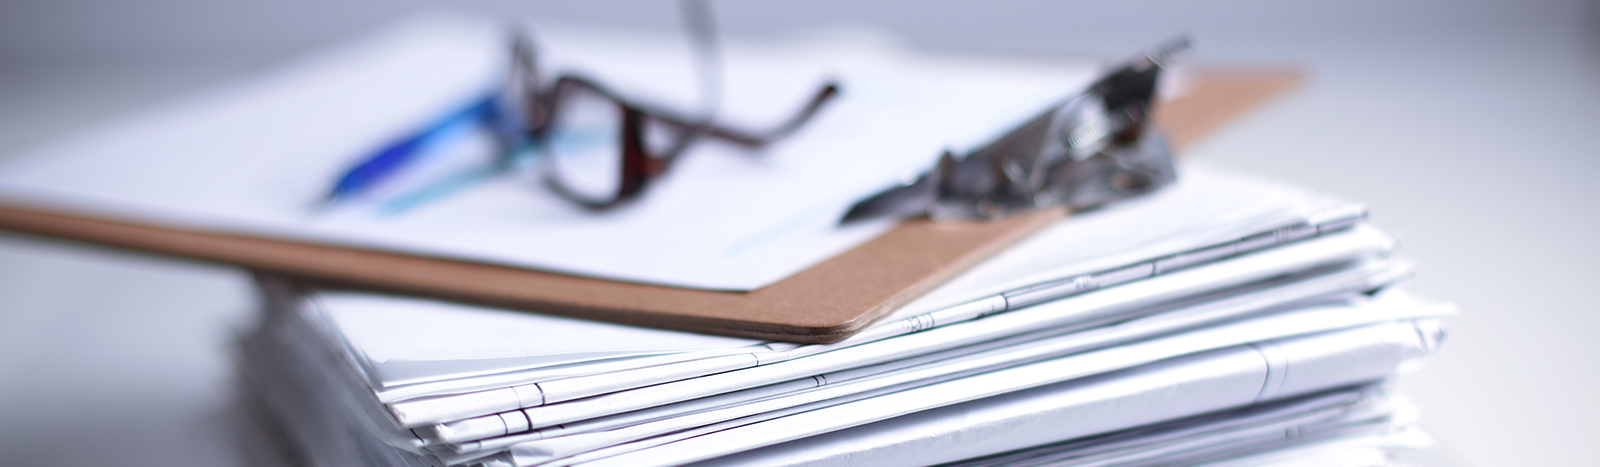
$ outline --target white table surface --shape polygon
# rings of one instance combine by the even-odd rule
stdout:
[[[1402,8],[1395,21],[1379,20],[1387,10],[1362,3],[1364,9],[1320,22],[1311,8],[1285,13],[1281,29],[1230,30],[1218,14],[1198,19],[1171,14],[1094,47],[1039,45],[1038,39],[1084,40],[1085,31],[1051,34],[1047,23],[1001,28],[1016,11],[988,11],[966,36],[939,34],[940,18],[962,16],[949,8],[908,20],[887,11],[854,12],[924,46],[1050,54],[1062,51],[1114,52],[1162,37],[1149,31],[1180,29],[1192,20],[1203,52],[1212,30],[1217,52],[1199,56],[1212,61],[1297,63],[1312,73],[1305,87],[1231,125],[1193,150],[1189,156],[1224,166],[1317,187],[1370,203],[1375,223],[1404,239],[1403,254],[1420,262],[1421,277],[1409,287],[1419,295],[1458,302],[1465,314],[1447,321],[1453,336],[1423,372],[1404,376],[1401,388],[1423,407],[1424,425],[1441,446],[1427,461],[1439,465],[1575,465],[1600,463],[1600,338],[1600,241],[1600,60],[1591,9],[1565,4],[1498,22],[1491,7],[1454,21],[1410,25],[1404,18],[1430,18],[1428,6]],[[281,459],[261,443],[234,400],[227,342],[253,315],[254,297],[247,274],[234,269],[0,233],[0,465],[276,465]],[[163,36],[156,25],[131,31],[146,34],[123,50],[114,37],[62,42],[61,47],[30,45],[57,35],[9,36],[0,51],[0,157],[261,68],[341,30],[338,21],[367,24],[388,16],[355,14],[345,9],[288,41],[260,43],[261,31],[236,34],[191,28]],[[33,17],[80,29],[90,28],[38,1],[0,12],[10,26]],[[731,8],[730,30],[759,30],[776,15]],[[168,46],[207,34],[223,38],[210,50]],[[1092,10],[1114,18],[1138,18],[1137,13]],[[578,7],[570,17],[592,20],[598,14]],[[624,20],[654,24],[664,21],[635,15]]]

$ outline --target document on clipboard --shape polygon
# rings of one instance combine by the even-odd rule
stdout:
[[[853,200],[924,167],[943,149],[971,147],[1084,85],[1096,70],[1088,63],[1047,66],[989,61],[932,60],[889,47],[741,44],[729,46],[723,117],[737,121],[774,122],[824,78],[840,80],[844,92],[815,122],[760,155],[713,143],[695,149],[648,196],[622,209],[597,215],[561,201],[514,174],[489,179],[400,214],[386,215],[353,202],[332,211],[317,207],[331,177],[365,152],[481,92],[497,75],[504,39],[490,21],[452,16],[427,16],[280,69],[0,164],[0,228],[234,264],[334,284],[677,329],[804,342],[840,340],[960,271],[1060,217],[1061,212],[1046,212],[989,223],[874,222],[840,228],[834,223]],[[671,101],[694,87],[686,52],[661,41],[556,29],[535,29],[556,68],[582,69],[630,93]],[[1220,122],[1295,83],[1296,76],[1278,74],[1248,86],[1196,77],[1187,96],[1164,106],[1165,124],[1179,146]],[[471,145],[442,152],[470,164]]]

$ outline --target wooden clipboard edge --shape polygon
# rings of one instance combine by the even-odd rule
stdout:
[[[8,205],[0,200],[0,229],[234,265],[303,278],[309,284],[416,295],[500,307],[690,331],[804,343],[826,343],[841,340],[873,323],[905,303],[1054,220],[1049,214],[978,228],[958,254],[935,258],[886,282],[870,283],[872,278],[836,274],[858,270],[862,264],[899,264],[923,259],[912,246],[910,256],[884,255],[898,245],[938,239],[949,226],[912,222],[769,287],[751,292],[717,292],[615,282],[485,264],[147,225],[77,216]],[[1156,119],[1179,149],[1188,146],[1245,112],[1297,85],[1303,79],[1298,71],[1216,71],[1195,73],[1189,95],[1158,106]],[[531,283],[544,283],[546,289],[576,287],[592,294],[589,298],[614,299],[592,293],[632,296],[634,306],[557,299],[525,293]],[[664,312],[650,304],[662,298],[677,300]],[[869,287],[861,289],[855,279],[868,280]]]
[[[1062,216],[1060,212],[1044,212],[1013,218],[1004,224],[989,223],[954,226],[925,221],[908,223],[862,245],[766,288],[751,292],[719,292],[609,281],[492,265],[176,228],[79,216],[0,204],[0,229],[135,251],[190,258],[292,277],[309,286],[394,293],[646,326],[803,343],[823,343],[841,340],[1017,239]],[[834,283],[863,283],[861,275],[879,273],[858,266],[883,262],[904,263],[907,255],[918,255],[918,244],[942,240],[953,227],[970,231],[950,255],[932,260],[928,266],[900,272],[901,279],[846,292]],[[711,305],[700,315],[687,314],[687,309],[665,310],[646,306],[620,307],[561,296],[551,297],[518,285],[541,283],[548,289],[598,289],[651,301]],[[832,292],[845,303],[827,310],[833,316],[799,323],[770,319],[739,319],[744,316],[798,315],[811,305],[809,297]]]

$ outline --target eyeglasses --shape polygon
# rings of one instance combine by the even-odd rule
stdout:
[[[602,209],[637,197],[651,181],[663,174],[692,144],[704,138],[711,138],[750,148],[760,147],[787,136],[813,117],[826,101],[837,94],[836,84],[826,84],[787,122],[767,131],[751,131],[715,124],[709,115],[690,116],[627,100],[595,81],[569,74],[561,76],[545,91],[526,101],[525,115],[529,117],[526,128],[528,140],[547,160],[544,182],[563,197],[591,208]],[[524,77],[524,85],[533,90],[535,71],[529,45],[519,37],[515,47],[516,74]]]
[[[778,126],[760,132],[732,127],[713,121],[720,92],[716,43],[708,9],[703,1],[683,1],[687,28],[695,49],[700,78],[701,110],[696,114],[680,113],[625,98],[598,82],[579,75],[563,74],[547,87],[540,85],[535,49],[523,32],[513,34],[509,74],[504,88],[446,116],[438,122],[375,153],[343,174],[328,197],[332,202],[355,195],[400,169],[424,149],[463,126],[482,125],[490,128],[499,145],[501,168],[517,165],[527,154],[542,159],[543,182],[558,195],[585,207],[598,210],[612,207],[638,197],[652,181],[661,177],[688,148],[707,137],[753,149],[784,138],[810,120],[825,103],[838,94],[837,84],[825,83],[796,114]]]

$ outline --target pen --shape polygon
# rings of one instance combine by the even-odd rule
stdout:
[[[490,93],[465,107],[445,115],[442,119],[405,138],[391,144],[362,160],[344,173],[329,193],[326,200],[330,204],[352,197],[376,184],[413,160],[426,149],[474,125],[489,123],[498,117],[498,93]]]

